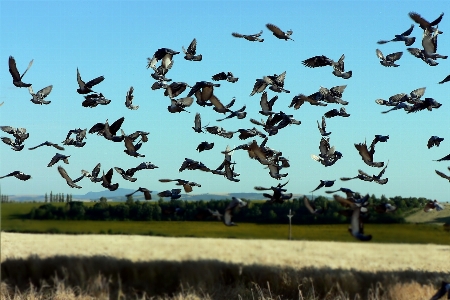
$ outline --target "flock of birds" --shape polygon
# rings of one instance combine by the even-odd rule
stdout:
[[[260,143],[255,140],[232,148],[228,147],[222,152],[224,159],[217,168],[210,168],[201,162],[187,157],[178,171],[197,170],[223,176],[230,181],[239,182],[239,174],[235,172],[236,163],[232,159],[233,151],[246,150],[249,156],[269,170],[269,175],[277,181],[289,175],[281,170],[291,167],[289,161],[281,152],[267,146],[269,138],[288,126],[302,124],[293,115],[273,110],[279,95],[269,98],[267,89],[278,94],[291,92],[284,87],[286,72],[256,78],[250,97],[260,93],[260,113],[265,119],[258,120],[250,117],[250,122],[258,127],[229,131],[219,126],[203,126],[200,113],[195,113],[193,130],[197,133],[207,132],[228,139],[237,134],[240,140],[258,137],[264,140]],[[195,104],[205,108],[209,107],[216,112],[225,115],[216,122],[234,118],[244,120],[247,116],[246,105],[234,109],[235,97],[226,105],[214,94],[221,81],[234,84],[240,80],[229,71],[214,74],[209,81],[199,81],[193,85],[183,82],[178,82],[166,77],[174,65],[174,57],[181,52],[166,48],[159,48],[147,62],[147,69],[152,69],[151,77],[156,81],[151,85],[152,90],[162,90],[170,100],[167,110],[171,113],[190,112],[185,109]],[[312,154],[311,158],[326,167],[332,166],[344,156],[330,144],[330,134],[325,120],[336,117],[350,118],[345,108],[349,102],[342,99],[346,84],[328,88],[322,87],[316,92],[310,95],[299,94],[293,97],[289,107],[296,110],[306,103],[314,106],[341,105],[340,109],[332,109],[325,113],[317,124],[321,137],[318,154]],[[61,146],[48,141],[27,149],[34,150],[45,145],[63,151],[65,146],[84,147],[87,134],[96,134],[112,142],[124,143],[126,155],[138,158],[146,156],[138,152],[148,140],[149,132],[140,130],[127,135],[121,127],[126,118],[122,117],[110,124],[108,120],[94,124],[89,130],[78,128],[69,130]],[[100,175],[101,163],[97,164],[91,172],[82,169],[81,176],[73,179],[60,164],[56,169],[71,188],[82,188],[77,183],[86,178],[112,191],[116,190],[120,184],[112,179],[115,170],[125,180],[136,182],[135,172],[159,168],[150,162],[144,162],[135,167],[124,169],[119,167],[109,168]],[[363,221],[369,209],[368,195],[363,197],[347,188],[341,188],[335,191],[326,191],[348,210],[344,213],[352,218],[349,231],[355,238],[363,241],[370,240],[373,236],[364,234]],[[442,32],[438,28],[444,13],[430,23],[416,13],[409,13],[410,18],[423,29],[422,48],[407,48],[408,52],[431,66],[439,65],[437,61],[448,57],[437,53],[437,39]],[[389,136],[376,135],[369,146],[364,142],[353,144],[367,166],[382,169],[373,176],[359,168],[357,176],[340,178],[343,182],[356,179],[382,184],[388,184],[388,178],[383,178],[389,162],[374,160],[375,145],[388,142]],[[424,86],[409,93],[401,93],[391,96],[388,100],[378,99],[374,102],[391,108],[384,113],[402,109],[408,113],[437,109],[442,105],[432,98],[421,99],[425,92]],[[18,71],[14,57],[10,56],[8,62],[14,86],[28,89],[34,104],[49,105],[51,101],[46,100],[52,90],[52,84],[34,93],[32,84],[23,82],[24,76],[33,64],[33,59],[21,75]],[[78,94],[84,97],[82,106],[91,108],[101,105],[108,105],[111,101],[102,94],[92,90],[104,80],[104,75],[84,82],[77,67]],[[332,66],[332,75],[347,80],[353,76],[352,72],[344,67],[345,54],[336,61],[320,54],[302,61],[305,67],[314,68]],[[25,128],[16,128],[9,126],[0,126],[1,130],[12,136],[0,138],[15,151],[23,151],[26,138],[30,137]],[[221,220],[228,226],[235,225],[231,219],[237,209],[245,207],[247,202],[234,197],[222,215],[219,211],[210,211],[211,215]],[[256,185],[255,190],[272,190],[273,194],[263,193],[270,203],[282,203],[293,196],[284,188],[288,182],[267,188]],[[403,51],[385,55],[377,48],[376,53],[383,67],[397,67]],[[197,53],[197,41],[195,37],[187,48],[182,47],[185,61],[202,61],[203,55]],[[414,28],[412,24],[409,29],[390,40],[379,40],[380,45],[390,42],[404,42],[407,47],[415,43],[415,37],[409,37]],[[265,25],[277,39],[292,41],[293,30],[284,31],[272,24]],[[175,179],[159,179],[160,182],[176,182],[187,193],[191,192],[193,187],[202,187],[197,183],[179,178]],[[253,42],[264,42],[262,29],[259,33],[247,35],[234,32],[231,36]],[[181,188],[175,188],[160,192],[157,196],[177,199],[181,197]],[[133,85],[125,95],[125,108],[132,110],[140,109],[138,105],[133,105]],[[61,161],[67,164],[70,156],[56,153],[46,167],[51,167]],[[312,214],[320,214],[324,212],[305,196],[304,204]],[[395,207],[387,202],[374,208],[379,213],[395,212]],[[28,180],[32,177],[20,171],[14,171],[0,178],[13,176],[21,180]],[[208,151],[214,148],[214,143],[204,141],[197,146],[198,152]],[[126,197],[140,191],[146,200],[151,200],[151,189],[140,187]],[[311,192],[334,185],[335,180],[320,180],[320,184]],[[444,139],[433,135],[428,142],[428,148],[439,145]],[[425,211],[444,208],[438,202],[427,203]],[[436,170],[437,175],[450,181],[450,176]],[[438,83],[450,82],[450,75]],[[450,160],[450,154],[438,160]],[[186,97],[176,98],[186,91]],[[346,197],[335,194],[342,191]]]

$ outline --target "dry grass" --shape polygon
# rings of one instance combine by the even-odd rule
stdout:
[[[348,300],[359,299],[383,300],[396,299],[427,299],[434,293],[442,280],[448,280],[450,246],[440,245],[424,245],[322,242],[184,238],[169,238],[142,236],[94,235],[40,235],[8,233],[1,232],[1,272],[2,278],[1,299],[125,299],[222,299],[259,299],[263,300],[306,299]]]

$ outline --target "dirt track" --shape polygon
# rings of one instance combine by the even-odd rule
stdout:
[[[318,267],[328,266],[332,268],[349,269],[353,268],[363,271],[387,271],[412,269],[416,270],[446,272],[450,271],[450,246],[436,245],[392,244],[326,242],[290,241],[258,240],[215,239],[193,238],[176,238],[118,235],[63,235],[6,233],[1,232],[1,259],[27,257],[32,254],[47,257],[57,255],[79,255],[84,256],[103,255],[134,260],[176,260],[217,259],[222,261],[249,264],[260,264],[299,267],[311,266]]]

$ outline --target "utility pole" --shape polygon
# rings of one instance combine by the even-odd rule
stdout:
[[[291,219],[293,216],[292,212],[291,214],[291,208],[289,211],[289,214],[287,215],[289,219],[289,240],[293,239],[291,237]]]

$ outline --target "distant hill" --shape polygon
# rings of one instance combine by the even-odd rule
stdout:
[[[204,194],[182,194],[182,199],[191,201],[206,200],[204,201],[213,200],[218,200],[231,199],[232,197],[243,198],[249,200],[262,200],[266,198],[260,193],[234,193],[212,194],[206,193]],[[125,195],[135,191],[131,189],[118,188],[116,191],[111,191],[107,190],[96,192],[90,192],[80,195],[72,195],[73,200],[84,201],[98,200],[102,197],[106,198],[110,201],[126,201]],[[44,201],[45,197],[44,195],[9,195],[9,200],[18,202],[25,201]],[[136,200],[143,200],[143,196],[142,193],[137,193],[132,196]],[[158,200],[157,191],[153,191],[152,196],[153,200]],[[303,194],[294,194],[293,198],[303,197]]]
[[[406,221],[412,223],[437,223],[441,224],[446,223],[450,223],[450,204],[443,204],[445,208],[444,210],[440,211],[436,211],[424,212],[422,209],[415,213],[405,218]]]

